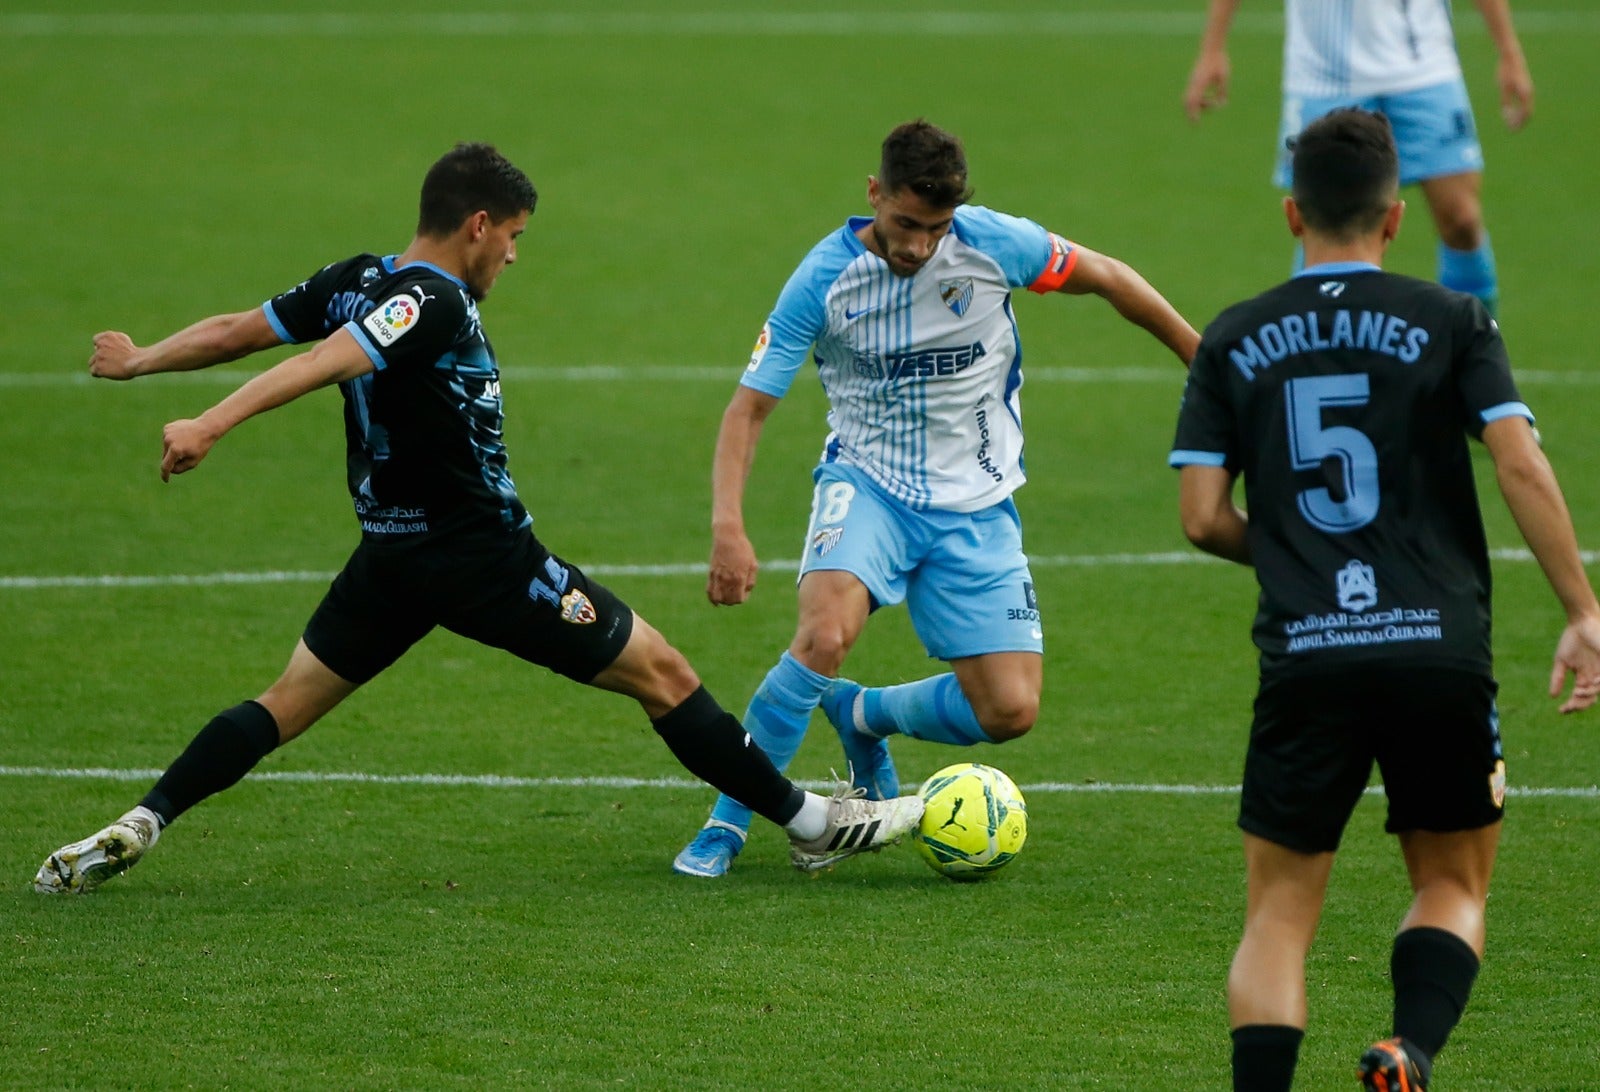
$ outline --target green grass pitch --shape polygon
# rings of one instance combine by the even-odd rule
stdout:
[[[895,753],[909,783],[961,756],[999,765],[1028,791],[1030,839],[1021,857],[988,884],[943,882],[905,845],[810,879],[788,869],[780,835],[762,827],[725,883],[685,882],[667,864],[709,806],[629,702],[577,688],[447,635],[435,636],[243,784],[174,824],[147,862],[91,899],[44,900],[28,884],[44,854],[126,809],[207,718],[268,684],[357,534],[344,489],[338,395],[324,391],[237,430],[196,473],[163,486],[156,473],[162,423],[203,410],[244,371],[111,385],[86,380],[91,334],[116,327],[145,342],[206,314],[250,306],[347,253],[406,245],[422,171],[456,139],[491,139],[534,177],[541,205],[483,315],[504,367],[511,468],[546,542],[597,572],[689,655],[714,693],[738,710],[791,634],[793,573],[825,407],[808,377],[769,423],[752,484],[749,523],[768,570],[749,605],[714,611],[704,600],[711,444],[722,409],[780,284],[811,243],[859,210],[883,132],[922,114],[965,137],[979,199],[1130,261],[1197,323],[1285,275],[1290,249],[1268,176],[1277,108],[1277,4],[1246,4],[1233,40],[1234,102],[1196,127],[1179,106],[1200,23],[1200,0],[999,0],[981,5],[640,0],[328,10],[309,0],[253,5],[0,2],[0,238],[0,467],[0,1088],[1227,1088],[1224,978],[1244,904],[1233,795],[1237,781],[1253,684],[1250,574],[1188,559],[1166,461],[1182,370],[1095,300],[1021,298],[1031,482],[1019,497],[1049,637],[1044,714],[1025,741],[961,753],[899,740]],[[1498,670],[1513,797],[1490,908],[1490,950],[1470,1009],[1439,1064],[1440,1089],[1596,1089],[1600,718],[1561,719],[1542,692],[1560,613],[1533,565],[1508,555],[1496,566]],[[1597,257],[1593,63],[1600,27],[1589,0],[1528,0],[1517,12],[1540,97],[1532,128],[1510,137],[1497,122],[1490,47],[1469,4],[1456,5],[1489,165],[1484,198],[1504,280],[1503,327],[1586,546],[1600,546],[1592,317]],[[1361,1047],[1388,1031],[1387,941],[1408,899],[1376,795],[1357,809],[1309,968],[1313,1022],[1302,1052],[1301,1087],[1346,1087]],[[874,619],[849,668],[874,683],[930,671],[901,613]],[[1390,266],[1428,276],[1434,248],[1424,205],[1417,194]],[[841,758],[819,717],[794,770],[819,782]],[[1485,476],[1491,545],[1521,545]]]

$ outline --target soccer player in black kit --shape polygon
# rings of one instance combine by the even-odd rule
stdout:
[[[684,767],[787,830],[796,867],[811,868],[896,839],[920,819],[921,801],[914,797],[868,802],[842,786],[831,799],[802,791],[780,774],[734,718],[707,693],[684,656],[609,591],[539,543],[507,470],[498,368],[477,309],[515,253],[537,195],[527,176],[487,144],[461,144],[437,161],[423,180],[416,237],[398,257],[364,254],[333,264],[256,309],[205,319],[145,349],[118,331],[97,334],[90,372],[112,380],[203,367],[289,342],[317,344],[265,371],[198,417],[164,426],[161,478],[193,470],[222,436],[244,420],[335,382],[343,392],[349,485],[363,538],[315,611],[280,678],[256,699],[225,710],[208,723],[138,805],[104,830],[50,854],[34,881],[40,893],[86,893],[139,860],[168,824],[206,797],[232,786],[274,748],[296,737],[438,625],[583,683],[633,697]]]
[[[1552,697],[1576,676],[1562,713],[1588,708],[1600,693],[1600,608],[1584,571],[1567,507],[1515,386],[1497,325],[1475,298],[1379,269],[1401,220],[1395,148],[1386,118],[1347,108],[1312,122],[1293,143],[1293,189],[1284,204],[1289,227],[1305,246],[1306,269],[1286,283],[1223,312],[1206,331],[1188,379],[1170,463],[1181,468],[1180,505],[1184,533],[1203,550],[1255,568],[1260,590],[1253,637],[1260,650],[1260,682],[1244,773],[1240,815],[1248,882],[1244,931],[1228,977],[1235,1090],[1288,1090],[1308,1012],[1304,970],[1340,837],[1376,761],[1388,800],[1387,830],[1397,835],[1415,896],[1392,947],[1393,1034],[1367,1048],[1357,1066],[1365,1088],[1393,1092],[1427,1088],[1435,1056],[1462,1014],[1483,953],[1485,903],[1502,820],[1506,773],[1498,726],[1490,647],[1490,567],[1466,437],[1481,438],[1493,460],[1500,491],[1566,615],[1549,682]],[[1248,515],[1231,498],[1242,475]]]

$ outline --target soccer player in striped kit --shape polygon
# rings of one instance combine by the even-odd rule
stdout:
[[[1289,155],[1283,143],[1313,120],[1340,106],[1361,106],[1387,115],[1399,149],[1401,185],[1420,184],[1438,233],[1437,280],[1446,287],[1478,296],[1494,315],[1498,304],[1498,276],[1480,202],[1483,156],[1456,49],[1450,0],[1286,0],[1282,119],[1274,181],[1281,188],[1289,187]],[[1498,53],[1497,79],[1504,122],[1514,132],[1532,116],[1534,88],[1506,0],[1475,0]],[[1183,99],[1191,120],[1226,102],[1231,74],[1225,41],[1240,0],[1212,0],[1199,52]]]
[[[964,152],[957,138],[920,119],[895,128],[884,141],[879,172],[867,182],[873,217],[853,217],[814,247],[785,284],[722,422],[713,467],[713,543],[707,596],[716,604],[741,604],[754,588],[758,563],[743,522],[743,496],[762,426],[811,354],[828,399],[830,431],[814,474],[815,493],[799,580],[799,620],[795,638],[754,694],[743,723],[781,770],[791,761],[818,704],[839,733],[856,787],[870,799],[894,798],[899,783],[885,738],[898,733],[962,746],[1015,739],[1032,728],[1040,702],[1043,624],[1011,494],[1023,484],[1020,343],[1010,295],[1014,289],[1100,295],[1130,321],[1146,329],[1187,364],[1199,334],[1134,270],[1029,221],[965,203],[971,195]],[[929,655],[948,662],[951,670],[896,687],[866,688],[836,676],[873,609],[903,602]],[[704,827],[674,861],[675,871],[700,878],[724,875],[745,842],[750,812],[723,796]]]

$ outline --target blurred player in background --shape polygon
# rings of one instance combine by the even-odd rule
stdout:
[[[1289,184],[1289,159],[1283,143],[1311,121],[1337,107],[1359,105],[1388,116],[1399,148],[1401,185],[1420,184],[1438,232],[1437,279],[1446,287],[1476,295],[1494,315],[1498,307],[1499,281],[1480,202],[1483,156],[1456,49],[1450,0],[1286,0],[1282,123],[1274,182],[1285,189]],[[1506,0],[1475,0],[1498,52],[1497,80],[1503,119],[1514,132],[1531,118],[1535,91]],[[1198,54],[1183,99],[1191,120],[1227,102],[1230,78],[1226,39],[1240,0],[1212,0]]]
[[[958,139],[922,120],[898,126],[883,143],[879,173],[867,181],[872,217],[853,217],[814,247],[784,287],[720,426],[713,466],[713,543],[707,596],[716,604],[741,604],[755,587],[758,561],[743,520],[743,495],[764,423],[811,354],[831,407],[799,579],[799,621],[795,638],[751,698],[744,724],[781,770],[793,760],[818,702],[840,735],[855,785],[872,798],[892,797],[900,790],[885,737],[898,733],[960,746],[1018,738],[1033,726],[1041,696],[1043,625],[1011,495],[1024,482],[1020,407],[1021,353],[1011,299],[1012,289],[1098,295],[1188,363],[1199,335],[1141,276],[1122,263],[1050,233],[1034,222],[971,205],[965,154]],[[929,655],[949,662],[950,671],[898,686],[868,689],[836,676],[873,610],[903,602]],[[744,844],[751,813],[726,795],[714,805],[710,821],[673,862],[677,872],[702,878],[723,875]]]
[[[235,784],[274,748],[298,736],[438,625],[584,684],[634,697],[683,766],[785,828],[800,868],[879,846],[900,836],[920,819],[921,800],[865,801],[842,785],[831,800],[800,790],[787,780],[704,688],[685,658],[611,592],[541,544],[508,473],[498,366],[477,307],[509,264],[537,199],[529,178],[488,144],[460,144],[434,164],[423,181],[417,234],[400,256],[363,254],[332,264],[256,309],[205,319],[145,349],[114,330],[96,335],[91,373],[110,379],[201,368],[288,343],[318,342],[249,381],[196,419],[172,421],[163,430],[162,480],[195,469],[216,442],[241,422],[335,382],[344,396],[348,480],[363,538],[312,616],[281,677],[259,697],[223,711],[208,723],[136,807],[100,832],[51,853],[34,880],[41,893],[85,893],[136,863],[172,821],[202,800]]]
[[[1244,930],[1228,979],[1235,1090],[1288,1090],[1307,1016],[1305,967],[1340,838],[1377,762],[1414,897],[1392,945],[1393,1036],[1372,1044],[1358,1065],[1367,1089],[1404,1092],[1428,1087],[1434,1058],[1463,1012],[1484,951],[1486,898],[1501,829],[1506,778],[1491,657],[1491,573],[1467,436],[1483,440],[1505,501],[1566,614],[1548,685],[1553,697],[1575,676],[1563,714],[1589,708],[1600,691],[1600,609],[1584,569],[1567,506],[1518,393],[1496,323],[1476,298],[1379,268],[1402,217],[1396,147],[1384,116],[1352,107],[1323,115],[1294,139],[1287,223],[1304,245],[1307,267],[1288,282],[1223,312],[1207,329],[1187,384],[1170,462],[1181,469],[1181,518],[1187,536],[1203,550],[1254,567],[1261,591],[1254,629],[1261,671],[1239,809],[1249,885]],[[1242,475],[1248,515],[1231,499]]]

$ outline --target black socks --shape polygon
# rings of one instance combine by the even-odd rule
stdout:
[[[1237,1092],[1287,1092],[1291,1088],[1300,1044],[1304,1035],[1303,1029],[1284,1025],[1246,1025],[1232,1030],[1233,1050],[1232,1057],[1233,1089]]]
[[[1432,1061],[1461,1017],[1481,962],[1469,944],[1449,931],[1431,927],[1415,927],[1397,934],[1391,958],[1391,973],[1394,991],[1394,1033],[1417,1051],[1408,1050],[1427,1083]]]
[[[278,725],[266,708],[254,701],[247,701],[217,715],[197,735],[140,803],[159,816],[164,826],[204,799],[235,784],[280,743]]]
[[[651,723],[684,768],[751,810],[782,826],[792,820],[801,808],[805,794],[776,769],[764,751],[753,742],[736,717],[725,711],[702,686],[675,708]]]

